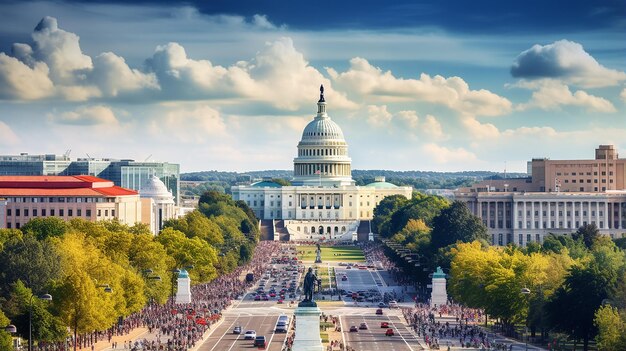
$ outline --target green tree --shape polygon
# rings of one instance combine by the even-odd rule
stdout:
[[[0,328],[0,349],[3,350],[11,350],[12,346],[12,338],[11,334],[10,334],[2,328],[1,330]],[[0,310],[0,326],[7,326],[10,324],[10,320],[6,317],[2,310]]]
[[[390,229],[388,229],[391,216],[394,213],[401,207],[409,201],[405,196],[399,195],[394,195],[383,198],[385,199],[381,200],[374,210],[374,216],[372,222],[373,227],[375,231],[386,237],[390,237],[393,233],[390,233]]]
[[[37,217],[32,219],[21,228],[23,233],[32,233],[38,240],[42,240],[49,237],[57,237],[61,236],[68,230],[68,226],[66,222],[62,219],[58,217]]]
[[[4,249],[0,254],[0,266],[2,269],[0,272],[0,288],[3,296],[7,296],[10,286],[18,280],[22,281],[37,294],[43,293],[45,288],[51,280],[57,279],[60,275],[60,268],[58,250],[46,240],[39,241],[31,234],[25,234],[21,240],[17,239],[12,239],[5,243]]]
[[[623,318],[619,315],[618,309],[609,305],[605,305],[600,307],[594,314],[594,324],[598,329],[598,333],[595,339],[599,351],[605,351],[622,350],[626,349],[626,324]]]
[[[449,202],[444,198],[437,196],[414,193],[414,197],[406,203],[391,215],[388,228],[387,236],[390,236],[398,232],[403,228],[404,228],[410,219],[422,219],[429,227],[433,227],[432,219],[441,212],[440,211],[449,206]]]
[[[12,241],[21,241],[23,236],[21,231],[18,229],[12,229],[0,228],[0,251],[1,253],[4,249],[5,243]]]
[[[582,240],[587,248],[591,248],[595,240],[600,237],[600,232],[595,223],[589,223],[591,224],[586,224],[580,227],[571,237],[575,240]]]
[[[10,295],[4,307],[8,315],[14,322],[18,330],[18,334],[28,340],[30,304],[32,300],[32,320],[33,342],[38,341],[58,341],[63,340],[66,335],[66,330],[64,325],[61,320],[51,314],[48,310],[51,302],[43,301],[34,296],[31,289],[27,288],[21,280],[16,281],[18,282],[13,283]]]
[[[215,249],[205,241],[199,238],[187,238],[182,232],[169,228],[165,228],[156,238],[158,242],[162,244],[167,252],[176,262],[176,267],[182,267],[192,265],[195,267],[189,272],[193,284],[209,282],[217,276],[215,265],[217,262],[217,253]]]
[[[433,220],[433,228],[431,236],[431,243],[434,250],[445,247],[455,243],[458,241],[463,242],[470,242],[476,240],[488,240],[487,228],[480,219],[472,214],[464,203],[459,201],[455,201],[447,208],[442,210]]]
[[[597,329],[594,323],[594,317],[596,310],[600,307],[603,300],[608,298],[617,285],[620,270],[624,267],[624,252],[605,246],[601,246],[594,249],[591,256],[587,261],[571,267],[563,285],[557,289],[553,297],[546,305],[546,310],[548,319],[553,328],[568,334],[575,340],[582,340],[585,351],[589,350],[589,341],[597,334]]]

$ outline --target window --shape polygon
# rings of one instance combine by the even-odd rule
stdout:
[[[32,214],[35,218],[37,216],[38,210],[37,209],[33,209],[32,212]]]
[[[7,228],[10,229],[12,228],[12,223],[11,222],[7,222]]]
[[[78,217],[82,216],[82,209],[77,209],[77,216],[80,216]]]
[[[105,217],[108,217],[108,211],[109,213],[108,209],[105,209],[105,213],[104,211],[105,215]]]
[[[46,209],[44,208],[45,209],[41,209],[41,216],[44,216],[45,218],[46,214]]]
[[[64,216],[64,209],[59,209],[59,216],[62,216],[60,217]]]
[[[87,217],[91,217],[91,209],[86,209],[86,215]]]
[[[12,208],[11,210],[10,208],[6,210],[6,214],[7,216],[11,216],[12,214]]]
[[[115,211],[113,208],[111,211],[111,216],[115,217],[113,216],[115,216]],[[280,214],[280,211],[279,212]]]
[[[101,215],[101,209],[98,209],[97,212],[97,216],[100,217]]]
[[[15,216],[18,217],[22,214],[20,214],[20,209],[18,208],[19,209],[15,209]]]
[[[50,209],[50,216],[55,216],[55,209]]]
[[[68,216],[71,216],[69,217],[73,216],[73,209],[68,209]]]

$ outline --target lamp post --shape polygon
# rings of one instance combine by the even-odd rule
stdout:
[[[530,308],[529,301],[531,290],[528,288],[522,288],[521,290],[521,294],[525,295],[527,304],[529,305],[529,311],[527,315],[525,326],[525,350],[527,351],[528,349],[528,340],[529,336],[527,335],[528,333],[528,315],[530,312]]]
[[[11,334],[15,334],[17,331],[17,329],[15,325],[10,324],[3,328],[5,331]],[[13,350],[13,347],[12,348]]]
[[[29,336],[28,347],[28,351],[32,351],[32,303],[33,297],[36,295],[32,294],[31,295],[29,301]],[[52,296],[49,294],[45,294],[37,297],[39,298],[39,299],[47,301],[52,301]]]

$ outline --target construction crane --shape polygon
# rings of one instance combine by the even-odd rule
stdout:
[[[69,158],[71,151],[71,149],[67,149],[63,156],[66,158]]]

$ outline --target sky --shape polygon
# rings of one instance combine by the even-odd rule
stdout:
[[[71,157],[118,158],[180,163],[182,172],[209,170],[237,171],[291,168],[303,128],[314,118],[320,85],[324,84],[328,113],[343,129],[354,169],[426,170],[435,171],[482,170],[524,172],[530,158],[591,159],[598,144],[612,144],[626,156],[626,5],[622,0],[574,1],[530,0],[519,2],[486,0],[392,1],[355,1],[215,0],[211,1],[83,1],[0,1],[0,154],[62,154],[71,149]]]

